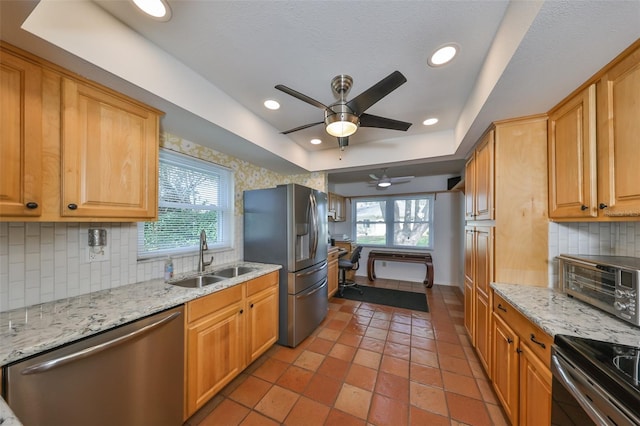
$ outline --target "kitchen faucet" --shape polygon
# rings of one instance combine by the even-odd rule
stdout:
[[[213,261],[214,256],[211,256],[211,259],[207,262],[204,261],[204,251],[208,249],[205,230],[203,229],[200,234],[199,251],[198,272],[204,272],[205,267],[210,265]]]

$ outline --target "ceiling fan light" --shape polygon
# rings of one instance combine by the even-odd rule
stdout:
[[[383,188],[391,186],[391,182],[387,181],[381,181],[376,184],[380,187],[384,187]]]
[[[135,5],[143,12],[153,18],[157,20],[164,21],[168,21],[171,17],[171,10],[166,0],[132,0]]]
[[[358,127],[359,121],[357,116],[347,113],[341,113],[335,114],[326,117],[325,121],[327,133],[335,137],[348,137],[355,133]]]

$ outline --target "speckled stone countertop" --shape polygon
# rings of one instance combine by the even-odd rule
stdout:
[[[79,296],[0,313],[0,366],[8,364],[21,359],[92,335],[185,303],[189,301],[280,269],[280,265],[240,262],[215,266],[216,270],[232,266],[247,266],[255,268],[255,271],[201,288],[185,288],[168,284],[159,279],[119,287]],[[4,401],[0,397],[0,425],[5,426],[21,425]],[[184,274],[174,280],[188,275]]]
[[[544,287],[497,283],[492,283],[492,287],[496,293],[511,304],[527,318],[552,337],[558,334],[570,335],[633,346],[640,347],[640,328],[617,318],[605,312],[578,300],[569,297],[565,294],[557,290]]]

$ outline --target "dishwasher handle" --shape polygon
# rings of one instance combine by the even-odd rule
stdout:
[[[96,345],[90,347],[77,352],[50,360],[28,367],[21,371],[21,375],[28,375],[41,373],[64,365],[74,361],[86,358],[108,349],[122,344],[143,334],[149,333],[155,329],[169,322],[181,314],[181,312],[175,312],[159,320],[129,333],[109,341]]]

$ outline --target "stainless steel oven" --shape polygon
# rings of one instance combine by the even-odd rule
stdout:
[[[638,306],[640,295],[639,287],[640,283],[640,258],[615,256],[573,255],[559,255],[559,277],[562,290],[570,296],[581,300],[616,316],[621,319],[636,325],[640,325],[640,318]]]
[[[555,426],[575,426],[606,425],[617,426],[640,425],[640,348],[572,336],[556,335],[552,349],[551,366],[553,375],[552,390],[552,417],[551,424]]]

